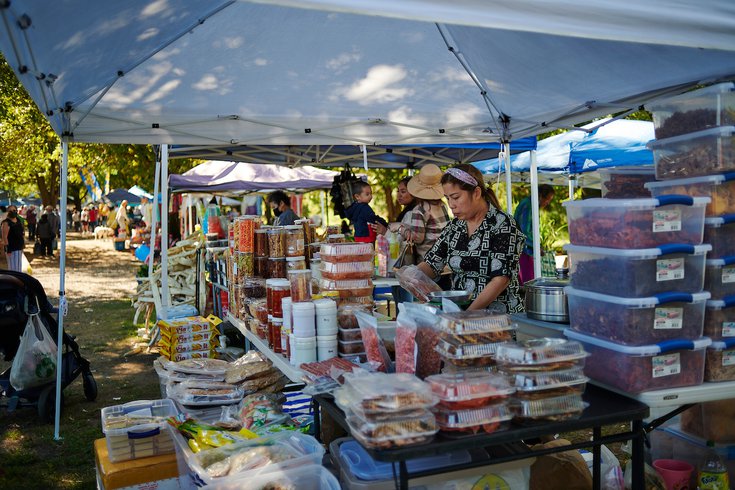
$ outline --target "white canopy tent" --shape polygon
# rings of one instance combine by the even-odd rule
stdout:
[[[0,34],[0,49],[63,142],[61,199],[65,201],[69,141],[162,144],[160,172],[161,192],[166,196],[168,144],[206,145],[215,144],[440,144],[512,140],[585,121],[606,114],[634,110],[653,98],[735,76],[735,4],[728,0],[704,0],[700,2],[607,0],[581,5],[559,0],[460,0],[450,3],[440,0],[272,0],[263,2],[195,0],[68,0],[64,2],[17,0],[0,6],[4,28]],[[64,306],[65,237],[62,233],[60,297]],[[59,412],[56,408],[56,435],[58,439]]]

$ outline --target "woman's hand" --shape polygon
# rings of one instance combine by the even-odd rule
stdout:
[[[368,223],[368,226],[376,233],[380,235],[385,235],[387,228],[383,225],[381,223],[375,222],[377,223]]]

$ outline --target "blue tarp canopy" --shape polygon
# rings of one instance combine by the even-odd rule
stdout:
[[[100,199],[107,204],[113,204],[117,206],[124,200],[128,201],[128,204],[131,205],[140,204],[141,198],[125,189],[116,189],[105,195]]]

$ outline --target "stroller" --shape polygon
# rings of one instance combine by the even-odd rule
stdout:
[[[21,337],[25,329],[29,314],[37,313],[56,343],[58,336],[58,325],[54,315],[59,313],[50,303],[40,282],[27,274],[6,270],[0,270],[0,351],[6,361],[12,361],[19,347]],[[0,374],[0,403],[5,396],[8,411],[12,411],[19,407],[35,406],[40,420],[45,423],[53,420],[55,408],[56,388],[55,381],[36,387],[17,391],[10,384],[11,367]],[[97,385],[90,369],[90,362],[81,356],[78,345],[72,336],[64,333],[63,339],[64,349],[61,368],[62,398],[63,403],[63,390],[81,374],[83,381],[84,394],[87,400],[94,401],[97,396]]]

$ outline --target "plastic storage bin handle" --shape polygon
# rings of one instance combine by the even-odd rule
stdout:
[[[724,303],[724,307],[730,307],[735,306],[735,295],[730,295],[732,296],[727,296],[722,299],[723,303]]]
[[[735,256],[727,256],[722,259],[724,263],[725,266],[735,264]]]
[[[721,175],[723,176],[725,182],[735,180],[735,172],[727,172]]]
[[[657,207],[677,204],[691,206],[693,205],[694,201],[693,197],[684,195],[674,194],[669,195],[662,195],[657,198],[658,202]]]
[[[661,304],[675,302],[680,302],[693,303],[693,295],[689,293],[669,292],[664,293],[660,293],[655,295],[658,301],[658,304]]]
[[[662,255],[677,253],[681,253],[692,254],[696,251],[693,245],[683,244],[665,244],[659,246],[658,249]]]
[[[693,342],[689,340],[677,339],[673,340],[665,341],[655,344],[659,346],[661,353],[663,353],[678,350],[693,350],[695,346]]]
[[[128,432],[128,439],[142,439],[159,435],[160,433],[160,428],[156,428],[149,431],[141,432]]]
[[[735,213],[731,214],[726,214],[719,217],[723,220],[723,224],[730,224],[735,222]]]
[[[735,346],[735,338],[729,338],[721,341],[722,342],[725,344],[726,349],[729,349]]]

